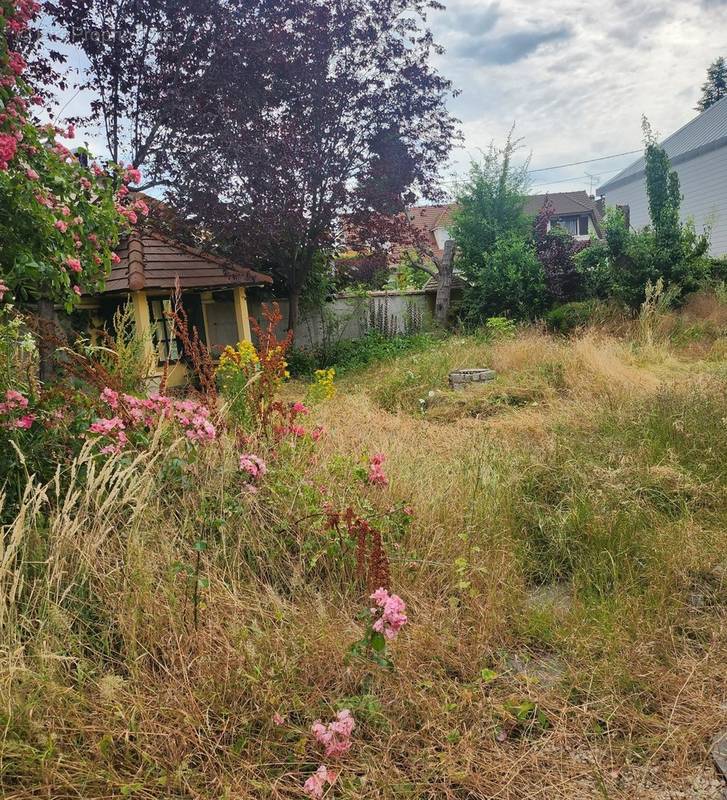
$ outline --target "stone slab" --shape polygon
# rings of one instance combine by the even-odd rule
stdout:
[[[487,382],[494,380],[496,376],[495,370],[487,368],[467,368],[453,371],[449,373],[449,380],[450,386],[454,389],[463,389],[467,384]]]

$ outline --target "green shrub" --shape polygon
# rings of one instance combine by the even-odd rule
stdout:
[[[339,375],[348,371],[362,368],[370,364],[391,359],[402,353],[427,349],[437,341],[437,335],[422,333],[408,336],[402,335],[387,337],[374,331],[356,340],[342,340],[324,347],[318,346],[294,349],[287,356],[289,371],[293,377],[311,376],[316,370],[334,367]]]
[[[485,318],[506,316],[516,319],[526,319],[534,317],[543,311],[546,301],[546,291],[544,271],[536,255],[532,241],[518,234],[508,234],[498,239],[492,251],[481,256],[478,263],[471,264],[465,272],[469,283],[464,296],[465,321],[476,326]]]
[[[594,243],[576,256],[576,265],[590,294],[600,297],[610,297],[637,311],[646,299],[646,284],[656,285],[661,278],[667,291],[673,289],[675,302],[698,289],[700,284],[710,273],[710,262],[706,255],[709,244],[708,234],[697,234],[693,222],[680,223],[680,205],[681,199],[678,175],[671,168],[665,152],[654,142],[647,128],[646,163],[646,179],[651,225],[639,231],[630,230],[621,209],[609,209],[603,223],[606,240]]]
[[[517,332],[517,327],[514,321],[505,317],[491,317],[486,320],[485,327],[485,333],[487,337],[492,339],[507,338],[513,338]]]
[[[549,328],[554,331],[563,334],[568,334],[593,322],[595,317],[604,311],[602,304],[595,300],[569,302],[553,308],[544,316]]]

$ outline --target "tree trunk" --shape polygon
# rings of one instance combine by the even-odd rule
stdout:
[[[453,240],[450,240],[445,243],[443,256],[439,265],[438,276],[438,284],[435,303],[435,318],[438,325],[446,328],[448,320],[453,273],[454,254],[455,250],[455,244]]]
[[[50,339],[50,335],[55,327],[55,311],[53,302],[46,299],[40,299],[38,302],[38,315],[40,322],[38,349],[39,351],[39,378],[42,383],[46,383],[52,379],[54,372],[53,357],[54,349]]]
[[[295,286],[290,289],[289,294],[288,328],[294,332],[299,320],[299,305],[301,292],[301,288]]]

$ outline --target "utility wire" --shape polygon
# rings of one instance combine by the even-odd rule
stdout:
[[[528,188],[534,188],[547,185],[581,180],[592,176],[585,174],[587,175],[574,176],[569,178],[561,179],[554,181],[546,181],[539,184],[533,184]],[[602,171],[599,176],[599,181],[602,175],[608,175],[612,173],[620,171],[620,168],[612,170]]]
[[[642,149],[627,151],[587,160],[585,160],[531,170],[526,173],[529,175],[540,172],[559,169],[567,167],[585,164],[607,160],[614,158],[641,153]],[[530,188],[546,185],[574,181],[584,179],[591,176],[589,174],[555,181],[547,181],[540,184],[534,184]],[[441,182],[443,186],[455,186],[461,182],[461,178]],[[608,174],[620,171],[620,168],[606,171],[601,174]]]
[[[530,170],[529,169],[528,174],[552,170],[595,162],[628,155],[632,155],[643,151],[640,149],[638,150],[628,151],[616,154],[575,162]]]

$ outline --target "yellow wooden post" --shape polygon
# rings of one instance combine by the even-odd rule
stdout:
[[[246,291],[244,287],[236,287],[234,290],[234,303],[239,340],[252,341],[249,319],[249,314],[246,296]]]
[[[132,304],[136,329],[138,335],[144,343],[145,353],[149,360],[153,358],[156,363],[156,355],[154,351],[153,335],[146,292],[142,290],[131,293]]]

